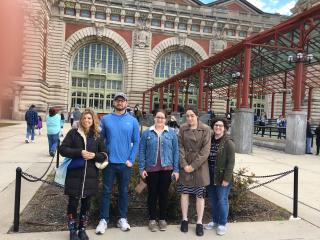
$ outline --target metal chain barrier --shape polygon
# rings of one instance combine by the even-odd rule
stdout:
[[[249,175],[239,174],[235,172],[232,173],[235,175],[237,175],[242,177],[255,178],[267,178],[274,177],[278,176],[287,175],[295,170],[290,170],[288,171],[282,172],[277,174],[267,175],[261,176]]]
[[[280,174],[282,175],[278,174],[270,175],[267,177],[273,176],[277,176],[277,177],[268,181],[258,184],[247,189],[245,190],[248,191],[252,190],[254,189],[268,184],[275,181],[288,175],[293,172],[295,171],[293,170],[289,170],[291,171],[287,171]],[[266,176],[260,176],[260,178],[264,177],[267,178]]]
[[[42,180],[49,170],[53,162],[55,156],[53,156],[50,163],[48,167],[42,176],[38,178],[39,177],[35,177],[24,172],[22,172],[22,178],[23,178],[28,181],[31,182],[44,181],[46,180]],[[27,178],[27,177],[31,177],[32,179]]]
[[[42,179],[29,174],[24,172],[21,172],[22,175],[21,175],[23,179],[24,179],[30,182],[35,182],[40,181],[49,185],[56,186],[54,187],[64,188],[64,186],[59,184],[55,182],[52,182],[45,180]]]

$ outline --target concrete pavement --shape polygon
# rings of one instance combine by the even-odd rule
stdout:
[[[320,182],[320,157],[313,155],[296,156],[261,148],[255,147],[252,155],[236,154],[236,167],[246,167],[257,175],[263,175],[272,174],[292,169],[296,164],[300,169],[299,194],[299,215],[303,220],[264,222],[230,223],[225,238],[231,240],[239,239],[252,240],[260,239],[273,240],[294,239],[313,240],[320,239],[320,194],[319,190]],[[0,202],[1,209],[0,214],[0,239],[14,240],[28,238],[33,239],[68,239],[68,232],[16,233],[6,234],[12,225],[13,219],[15,169],[18,165],[26,172],[39,176],[44,172],[50,161],[48,153],[47,139],[45,134],[46,130],[42,129],[43,135],[37,136],[36,143],[24,144],[25,130],[25,125],[22,121],[19,125],[0,128]],[[135,227],[129,232],[124,233],[117,229],[110,229],[102,236],[96,236],[93,230],[88,231],[92,239],[138,239],[145,238],[162,239],[166,238],[177,239],[183,239],[187,237],[191,239],[198,239],[194,233],[194,226],[190,225],[189,233],[185,234],[180,233],[178,226],[170,226],[167,232],[150,233],[146,227]],[[293,174],[289,175],[265,187],[258,188],[255,192],[280,206],[292,211]],[[39,187],[40,183],[30,183],[22,180],[21,212]],[[218,238],[214,231],[206,231],[203,239],[209,239]]]

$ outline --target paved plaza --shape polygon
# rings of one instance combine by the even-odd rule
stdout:
[[[267,175],[291,170],[295,166],[299,166],[299,196],[298,213],[300,220],[265,222],[255,222],[229,223],[227,234],[223,238],[230,240],[236,239],[247,240],[282,240],[286,239],[315,240],[320,239],[320,193],[319,189],[320,183],[320,156],[310,155],[289,155],[282,152],[263,148],[254,147],[252,154],[236,154],[236,168],[245,167],[257,175]],[[46,128],[42,129],[42,135],[36,137],[35,143],[24,144],[25,122],[18,122],[19,124],[12,126],[0,128],[0,204],[1,208],[0,215],[0,239],[14,240],[19,239],[53,239],[57,240],[68,239],[68,232],[18,233],[7,233],[13,222],[15,179],[15,169],[19,166],[26,172],[38,176],[42,175],[51,160],[48,154],[47,147]],[[190,226],[190,231],[186,234],[180,233],[179,226],[171,225],[167,232],[150,233],[146,227],[135,227],[129,232],[124,233],[117,229],[110,229],[102,236],[96,236],[93,229],[88,231],[91,239],[138,239],[145,238],[162,239],[166,238],[175,239],[198,239],[194,232],[194,226]],[[276,204],[292,212],[293,180],[293,173],[266,186],[258,188],[254,192]],[[21,212],[41,185],[41,183],[29,183],[22,179]],[[215,239],[220,238],[212,231],[206,231],[203,239]]]

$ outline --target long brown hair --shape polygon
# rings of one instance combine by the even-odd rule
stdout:
[[[83,130],[84,130],[86,135],[89,133],[83,128],[82,121],[85,115],[90,114],[92,116],[93,122],[92,127],[91,125],[90,129],[93,133],[94,134],[94,138],[97,139],[99,137],[100,133],[100,123],[96,113],[90,108],[87,108],[81,113],[80,118],[79,124]]]

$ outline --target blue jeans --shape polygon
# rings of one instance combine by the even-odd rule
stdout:
[[[308,138],[307,136],[306,141],[306,153],[312,153],[311,146],[312,138]]]
[[[208,191],[209,198],[211,205],[211,210],[212,218],[213,222],[223,226],[226,225],[229,211],[229,207],[228,196],[230,192],[231,187],[231,183],[226,187],[213,185],[209,185],[207,188],[207,193]]]
[[[101,203],[100,214],[100,219],[105,219],[108,223],[109,219],[109,215],[110,201],[112,190],[113,184],[115,179],[117,180],[118,188],[118,213],[120,218],[127,218],[128,200],[128,187],[130,179],[131,172],[131,168],[128,167],[124,164],[116,164],[110,163],[103,171],[103,191]]]
[[[59,133],[55,134],[49,134],[47,135],[48,139],[49,147],[49,153],[54,153],[56,152],[59,140]]]
[[[35,134],[35,127],[36,126],[32,125],[27,124],[27,128],[26,139],[28,140],[31,135],[31,140],[34,140]]]

